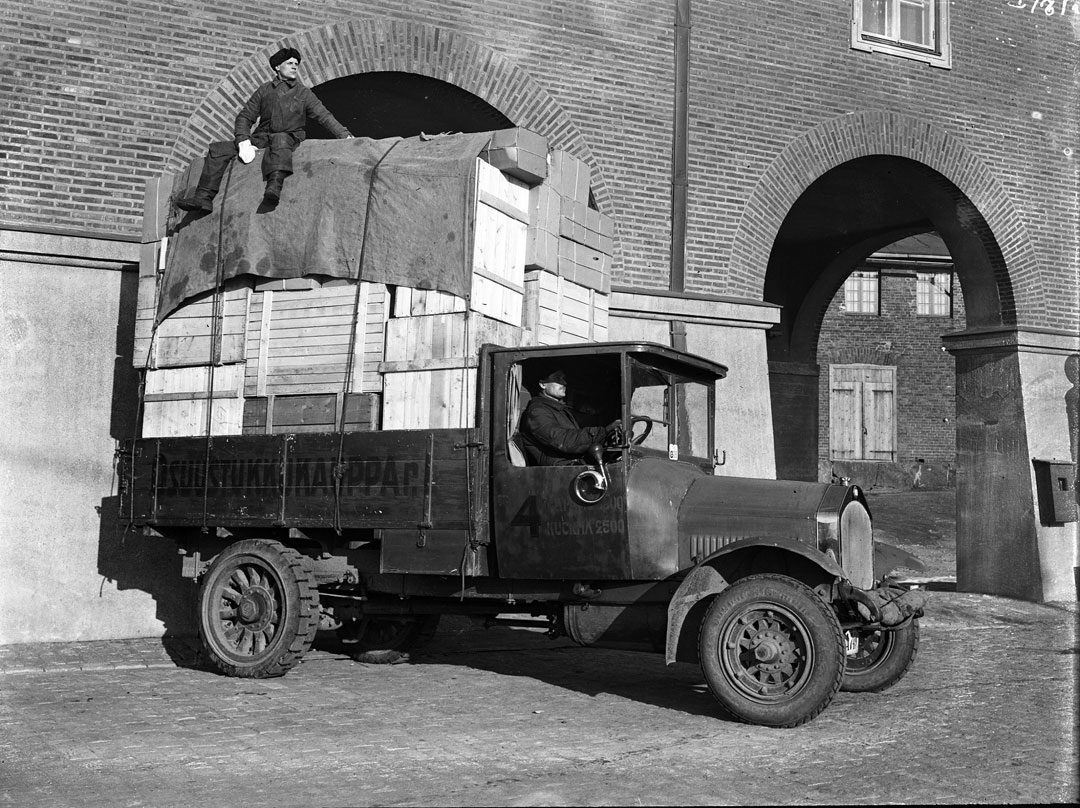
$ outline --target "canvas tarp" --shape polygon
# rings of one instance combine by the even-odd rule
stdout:
[[[280,202],[275,207],[262,202],[264,183],[260,168],[261,156],[247,166],[236,159],[230,165],[211,214],[175,213],[169,224],[170,241],[156,315],[159,321],[190,297],[215,289],[219,282],[245,274],[281,279],[312,275],[351,278],[442,291],[466,298],[470,288],[475,185],[475,161],[490,139],[490,132],[433,137],[304,141],[294,152],[294,173],[286,180]],[[203,164],[199,158],[177,179],[173,192],[178,197],[194,192]]]

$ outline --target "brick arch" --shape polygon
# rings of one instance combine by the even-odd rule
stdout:
[[[983,282],[996,284],[1003,319],[1011,320],[1021,313],[1036,320],[1042,294],[1042,268],[1021,219],[1004,187],[980,158],[967,149],[961,140],[939,126],[910,116],[882,110],[868,110],[835,117],[810,130],[788,145],[765,171],[743,209],[726,261],[732,284],[752,295],[762,295],[772,247],[786,215],[805,190],[822,175],[846,162],[872,156],[903,157],[932,170],[970,202],[974,221],[966,223],[982,232],[983,239],[992,242],[1002,264]]]
[[[359,73],[387,71],[408,72],[439,79],[474,94],[519,125],[546,136],[551,147],[569,151],[587,162],[592,170],[592,190],[601,210],[610,214],[610,193],[583,135],[560,104],[524,70],[494,50],[462,33],[427,24],[367,16],[357,17],[284,37],[271,43],[236,66],[202,102],[187,121],[170,152],[167,164],[170,171],[180,171],[194,158],[202,155],[209,141],[229,137],[236,114],[256,87],[270,79],[267,57],[284,45],[298,48],[303,56],[302,79],[311,86]]]

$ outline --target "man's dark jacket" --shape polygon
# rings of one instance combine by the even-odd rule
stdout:
[[[278,77],[258,88],[237,116],[234,128],[234,142],[238,144],[242,141],[256,136],[289,133],[302,136],[308,117],[316,120],[338,139],[348,137],[349,133],[326,108],[313,92],[298,80],[286,80]],[[258,118],[259,122],[253,133],[251,128]]]
[[[579,462],[590,446],[602,442],[606,431],[604,426],[584,427],[579,426],[571,408],[563,402],[544,395],[538,395],[531,399],[522,417],[519,430],[526,455],[530,465],[565,465]]]

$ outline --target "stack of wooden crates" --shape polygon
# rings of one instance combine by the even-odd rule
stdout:
[[[471,288],[468,299],[437,291],[315,276],[283,280],[243,276],[229,282],[220,296],[210,292],[187,301],[154,327],[158,290],[168,245],[163,226],[173,179],[167,176],[148,182],[134,354],[135,366],[145,370],[142,435],[151,437],[331,431],[343,427],[347,430],[445,428],[474,425],[478,352],[481,344],[543,345],[606,340],[613,239],[612,221],[591,206],[588,164],[564,151],[548,151],[544,138],[520,129],[498,132],[477,165],[477,196]]]

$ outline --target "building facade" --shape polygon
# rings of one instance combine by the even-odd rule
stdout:
[[[177,581],[172,551],[117,528],[112,460],[116,441],[132,434],[138,377],[131,369],[130,347],[146,180],[178,169],[230,132],[235,111],[269,75],[266,58],[284,44],[302,50],[302,80],[331,96],[358,136],[378,132],[373,88],[380,77],[408,75],[464,94],[588,162],[597,207],[617,222],[611,336],[633,335],[686,346],[732,367],[721,393],[727,473],[817,477],[820,322],[837,289],[867,255],[905,236],[936,230],[947,244],[966,303],[967,327],[945,340],[956,359],[959,587],[1035,599],[1075,598],[1076,523],[1048,523],[1038,515],[1032,457],[1075,458],[1077,319],[1077,60],[1080,8],[1076,0],[918,0],[764,0],[759,3],[620,0],[520,3],[513,0],[270,0],[257,6],[196,0],[43,0],[0,8],[0,48],[8,68],[0,78],[0,271],[2,278],[3,363],[0,540],[7,563],[0,575],[0,642],[151,635],[183,628],[189,594]],[[395,113],[441,132],[445,107],[428,91],[399,97]]]
[[[847,280],[831,301],[822,323],[818,345],[819,381],[819,479],[824,481],[846,477],[860,481],[867,489],[952,487],[956,481],[956,432],[955,361],[942,347],[940,334],[965,329],[964,301],[945,244],[934,234],[924,234],[899,241],[870,256]]]

